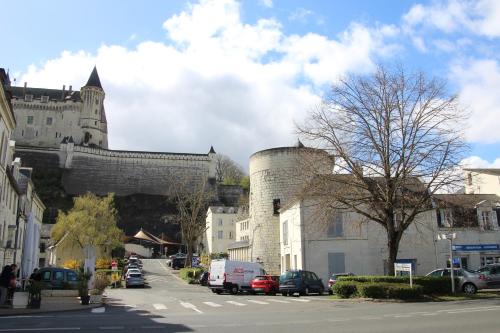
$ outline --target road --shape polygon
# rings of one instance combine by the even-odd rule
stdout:
[[[120,331],[137,332],[215,332],[219,333],[282,332],[292,333],[297,332],[407,332],[457,332],[500,332],[500,300],[478,300],[463,302],[423,303],[405,303],[338,301],[329,300],[329,296],[287,297],[280,296],[228,295],[216,295],[206,288],[196,285],[187,285],[171,272],[163,260],[144,260],[144,269],[149,287],[144,289],[112,289],[107,291],[108,301],[105,307],[89,310],[32,316],[0,318],[0,332],[71,332],[75,331],[86,332]]]

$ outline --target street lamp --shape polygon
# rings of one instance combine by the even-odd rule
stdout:
[[[454,295],[455,291],[454,271],[453,262],[453,241],[456,237],[456,233],[451,233],[447,234],[443,233],[444,234],[438,234],[437,236],[438,240],[449,240],[450,242],[449,251],[450,249],[450,260],[451,278],[451,282],[452,292]]]

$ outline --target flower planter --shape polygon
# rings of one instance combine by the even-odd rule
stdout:
[[[102,302],[102,295],[90,295],[90,304],[101,304]]]
[[[35,299],[31,299],[28,305],[29,308],[34,309],[39,309],[41,305],[41,299],[39,298]]]
[[[13,308],[26,308],[28,304],[29,297],[29,293],[27,292],[15,292],[12,304]]]
[[[89,295],[84,295],[80,297],[81,301],[81,304],[84,305],[89,305],[90,297]]]

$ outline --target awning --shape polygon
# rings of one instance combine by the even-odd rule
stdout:
[[[141,230],[134,235],[133,238],[147,241],[160,245],[180,245],[180,243],[168,241],[166,241],[162,239],[157,237],[141,228]]]

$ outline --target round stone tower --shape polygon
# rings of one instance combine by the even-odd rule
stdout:
[[[298,197],[303,186],[309,177],[304,170],[304,159],[319,158],[322,172],[327,173],[332,171],[333,164],[325,151],[304,147],[300,142],[294,147],[283,147],[264,150],[254,153],[250,158],[249,172],[250,178],[249,219],[250,253],[251,261],[262,263],[268,274],[280,274],[280,260],[279,209],[289,204]]]
[[[95,66],[86,85],[82,87],[80,92],[83,105],[81,116],[81,127],[83,131],[83,139],[82,144],[85,146],[97,146],[106,149],[108,148],[107,135],[107,124],[103,101],[104,103],[105,93],[102,87],[97,71]]]

